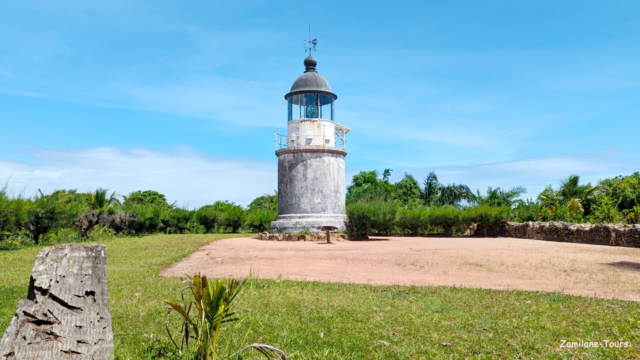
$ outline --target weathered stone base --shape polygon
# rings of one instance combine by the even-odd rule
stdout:
[[[258,234],[258,240],[279,241],[295,241],[318,242],[326,242],[326,233],[300,234],[293,234],[273,233],[266,232]],[[346,234],[331,234],[331,242],[338,242],[343,241],[350,240],[350,236]]]
[[[342,214],[309,214],[305,215],[278,215],[275,220],[270,223],[270,232],[275,233],[297,233],[297,234],[305,232],[317,233],[321,232],[320,228],[323,226],[334,226],[338,228],[338,231],[345,231],[347,227],[347,223],[348,219],[346,215]]]

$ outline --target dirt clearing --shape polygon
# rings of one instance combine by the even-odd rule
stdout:
[[[205,246],[181,261],[170,266],[161,273],[165,276],[181,276],[199,272],[214,277],[247,277],[250,273],[254,277],[263,278],[388,285],[433,285],[456,286],[510,290],[533,290],[640,301],[640,249],[507,238],[466,238],[390,237],[373,239],[369,241],[345,241],[332,244],[309,242],[280,242],[241,238],[220,240]]]

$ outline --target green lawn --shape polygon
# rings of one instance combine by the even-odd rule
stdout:
[[[292,359],[417,359],[442,358],[640,358],[640,303],[520,291],[500,291],[445,287],[377,286],[265,280],[254,279],[248,282],[237,303],[240,321],[230,324],[222,345],[227,352],[254,342],[271,344],[285,350]],[[166,266],[192,252],[200,246],[228,235],[160,235],[107,241],[109,289],[116,347],[116,359],[149,359],[169,348],[164,328],[166,306],[159,301],[160,297],[178,300],[183,286],[179,279],[160,278],[157,273]],[[38,248],[31,248],[0,252],[0,331],[4,331],[19,300],[26,297],[30,271]],[[625,341],[632,346],[625,348],[560,348],[561,340],[578,341]]]

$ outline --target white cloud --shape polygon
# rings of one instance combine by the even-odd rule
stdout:
[[[141,149],[122,150],[111,148],[95,148],[80,150],[36,149],[29,153],[23,154],[27,161],[0,159],[0,179],[8,179],[10,188],[15,192],[21,192],[26,196],[31,196],[40,188],[47,192],[59,189],[78,189],[78,191],[89,191],[101,186],[125,194],[138,190],[155,190],[165,194],[170,202],[177,201],[179,206],[198,207],[219,200],[229,200],[245,205],[258,196],[273,192],[277,187],[277,167],[275,162],[257,161],[241,158],[231,158],[209,157],[185,150],[175,153],[164,153]]]

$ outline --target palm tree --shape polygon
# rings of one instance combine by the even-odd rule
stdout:
[[[119,205],[121,204],[117,197],[118,196],[115,191],[109,196],[107,198],[108,189],[99,188],[95,190],[95,192],[86,194],[87,200],[89,205],[92,210],[104,210],[112,206]]]
[[[461,184],[457,184],[453,183],[445,186],[441,186],[440,193],[438,197],[438,204],[442,206],[443,205],[457,205],[461,202],[465,200],[471,200],[473,197],[473,193],[468,186]]]
[[[431,171],[423,181],[424,190],[423,193],[424,201],[427,206],[457,205],[464,200],[470,200],[473,198],[473,194],[467,185],[459,184],[454,184],[456,183],[445,185],[439,183],[438,178],[435,171]]]
[[[565,201],[569,201],[572,199],[587,199],[593,197],[599,190],[598,186],[592,186],[590,182],[584,185],[580,185],[580,176],[575,174],[574,174],[560,181],[560,187],[558,191],[562,197]]]
[[[526,188],[521,186],[517,186],[507,190],[505,190],[499,187],[493,188],[489,186],[484,197],[478,190],[476,195],[473,196],[472,202],[479,205],[500,206],[507,206],[511,207],[516,204],[522,202],[522,200],[518,199],[521,195],[527,192]]]
[[[573,212],[584,212],[590,207],[591,201],[600,190],[599,186],[593,186],[589,183],[582,185],[580,183],[580,175],[573,174],[568,177],[560,181],[560,186],[558,190],[555,194],[549,191],[543,191],[539,196],[540,200],[544,202],[553,202],[553,197],[560,198]]]
[[[436,203],[438,195],[441,186],[436,175],[435,171],[431,171],[423,181],[424,189],[423,193],[425,205],[429,206]]]

